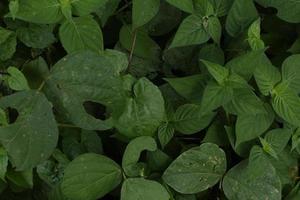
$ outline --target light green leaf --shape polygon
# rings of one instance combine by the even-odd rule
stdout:
[[[217,84],[224,85],[224,83],[227,79],[229,75],[229,70],[226,68],[218,64],[208,61],[202,60],[203,64],[204,63],[212,77],[219,83]]]
[[[29,24],[28,27],[22,27],[18,28],[16,33],[19,40],[25,44],[26,46],[34,48],[38,48],[42,49],[47,47],[51,44],[54,43],[56,39],[55,38],[54,34],[52,33],[52,29],[50,26],[46,25],[41,25]]]
[[[130,177],[143,176],[144,171],[146,166],[145,163],[139,162],[138,163],[141,153],[145,150],[150,151],[154,151],[158,148],[157,147],[155,140],[151,137],[147,136],[143,136],[136,138],[130,142],[127,146],[123,155],[122,163],[122,167],[126,175]]]
[[[166,189],[159,183],[155,181],[143,179],[144,178],[130,178],[125,180],[122,186],[121,193],[121,200],[167,200],[171,197],[170,196]]]
[[[132,16],[133,28],[135,29],[146,24],[148,22],[158,13],[160,5],[160,0],[133,0]]]
[[[222,27],[220,22],[218,18],[213,16],[209,17],[208,18],[208,19],[206,23],[208,24],[203,26],[205,27],[205,28],[207,32],[214,41],[215,43],[220,44],[221,37],[222,31]]]
[[[132,96],[126,99],[122,114],[118,117],[114,117],[114,124],[120,133],[120,134],[129,138],[134,138],[140,136],[152,136],[156,133],[157,129],[163,120],[165,115],[164,100],[160,91],[152,82],[145,78],[142,78],[133,84],[131,92]]]
[[[261,156],[260,154],[258,158],[254,158],[258,155],[253,155],[253,151],[251,151],[250,161],[243,161],[229,170],[225,176],[222,184],[224,192],[226,196],[229,200],[254,199],[259,200],[267,200],[265,199],[280,200],[281,198],[281,185],[279,177],[277,175],[275,170],[268,160],[260,158]]]
[[[17,11],[15,18],[34,23],[43,24],[53,24],[58,22],[63,19],[63,15],[60,8],[60,3],[56,0],[38,0],[40,1],[32,0],[19,0],[19,6],[18,13]]]
[[[10,0],[9,3],[9,7],[10,15],[11,13],[13,19],[15,19],[19,9],[19,0]]]
[[[258,19],[252,23],[248,30],[248,42],[252,50],[256,50],[263,49],[265,48],[264,41],[261,39],[260,34],[261,30],[260,28],[261,22],[260,18]]]
[[[205,76],[198,74],[199,75],[194,75],[185,77],[173,78],[167,78],[163,79],[165,80],[174,88],[177,93],[192,103],[198,103],[198,105],[201,101],[201,100],[205,86]]]
[[[16,35],[15,33],[9,30],[5,29],[1,27],[0,28],[0,60],[4,61],[10,59],[14,54],[15,53],[17,44]]]
[[[298,126],[300,123],[300,99],[299,97],[293,90],[289,89],[287,85],[283,83],[281,83],[275,87],[272,92],[272,104],[273,108],[278,115],[289,123],[293,125]]]
[[[193,0],[166,0],[168,3],[184,11],[189,13],[193,13],[194,9]]]
[[[229,11],[226,21],[226,29],[228,33],[232,36],[236,36],[241,33],[248,28],[253,21],[258,18],[258,14],[254,4],[252,0],[242,0],[244,1],[238,0],[234,0],[234,1]]]
[[[289,57],[283,62],[282,67],[282,81],[287,83],[289,87],[289,88],[293,89],[296,93],[300,93],[300,63],[299,65],[300,60],[300,56],[298,53],[297,55],[293,55]]]
[[[72,22],[68,21],[66,21],[60,26],[59,30],[59,34],[61,42],[63,46],[68,53],[71,53],[80,50],[87,50],[85,49],[91,50],[97,52],[99,52],[103,50],[103,39],[102,32],[98,24],[93,18],[92,16],[86,16],[82,17],[74,18]]]
[[[268,96],[276,84],[281,80],[281,76],[279,70],[275,67],[272,64],[265,54],[262,58],[261,63],[261,64],[256,67],[254,72],[254,76],[257,84],[261,93],[266,96]]]
[[[65,57],[55,64],[46,82],[44,89],[50,101],[52,101],[59,114],[63,116],[69,121],[82,128],[89,130],[103,130],[112,128],[112,123],[108,120],[103,120],[97,119],[86,112],[83,105],[85,101],[90,101],[102,104],[110,109],[112,112],[122,112],[125,96],[125,92],[123,88],[123,82],[119,74],[121,69],[119,59],[117,59],[113,56],[105,54],[98,54],[88,51],[84,51],[71,54]],[[120,54],[116,54],[117,58]]]
[[[215,113],[211,112],[207,113],[202,111],[201,107],[198,105],[190,104],[186,104],[181,106],[176,110],[174,117],[174,120],[170,120],[176,130],[184,134],[193,134],[200,131],[208,126],[212,119],[215,115]]]
[[[256,138],[265,132],[270,126],[273,122],[275,117],[273,111],[269,105],[265,105],[265,109],[262,110],[262,112],[259,112],[253,115],[251,114],[238,115],[235,128],[236,132],[236,146],[244,142],[249,141]],[[255,126],[252,125],[255,124]]]
[[[296,0],[284,0],[286,1],[278,0],[254,0],[257,2],[261,5],[265,7],[273,7],[277,9],[277,16],[282,19],[289,22],[294,23],[299,23],[300,21],[299,19],[300,15],[300,2]]]
[[[199,16],[195,15],[191,15],[186,18],[183,21],[179,27],[171,44],[169,48],[179,47],[183,46],[196,45],[202,44],[208,41],[210,37],[210,36],[205,29],[205,27],[203,23],[203,19]]]
[[[62,184],[62,191],[65,196],[73,200],[95,200],[102,197],[111,191],[119,185],[122,179],[122,175],[121,170],[117,163],[110,159],[104,156],[96,154],[91,153],[85,154],[79,156],[69,164],[65,170],[64,178]]]
[[[105,5],[109,0],[68,0],[71,4],[73,9],[72,10],[73,14],[77,15],[78,16],[83,16],[88,15],[93,12],[97,10],[99,8]]]
[[[185,194],[191,194],[200,192],[205,190],[215,185],[221,178],[225,172],[226,168],[226,159],[224,151],[214,144],[206,143],[198,147],[192,148],[182,154],[176,159],[175,159],[163,174],[163,180],[176,191]]]
[[[17,68],[13,67],[9,67],[7,70],[7,71],[9,75],[6,79],[10,88],[17,91],[28,90],[30,89],[28,85],[28,83],[23,73]]]
[[[52,111],[52,106],[45,97],[44,95],[36,91],[30,91],[19,92],[0,99],[0,108],[7,108],[9,107],[14,108],[18,111],[19,115],[16,121],[8,126],[0,127],[1,136],[0,137],[1,142],[7,151],[11,161],[18,170],[22,170],[31,169],[41,162],[47,159],[52,153],[56,146],[58,138],[58,130]]]

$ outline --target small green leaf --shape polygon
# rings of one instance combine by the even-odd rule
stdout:
[[[158,129],[158,135],[159,141],[163,149],[167,144],[168,144],[173,137],[174,135],[175,130],[174,130],[173,126],[169,123],[163,123],[163,125],[162,123]]]
[[[300,59],[300,55],[292,55],[285,60],[282,65],[282,80],[283,82],[287,82],[288,86],[292,89],[297,93],[299,93],[300,91],[300,67],[299,63]]]
[[[155,140],[151,137],[147,136],[143,136],[136,138],[129,143],[123,155],[122,164],[122,166],[126,175],[130,177],[143,176],[144,176],[145,167],[146,167],[145,163],[139,162],[140,154],[145,150],[152,151],[156,151],[157,147]]]
[[[166,189],[159,183],[155,181],[143,179],[144,178],[130,178],[125,180],[122,186],[121,193],[121,200],[167,200],[171,197],[170,196]]]
[[[0,28],[0,60],[4,61],[10,59],[14,54],[15,53],[17,44],[16,35],[15,33],[9,30],[5,29],[1,27]]]
[[[211,62],[203,60],[202,61],[205,65],[207,68],[209,72],[212,76],[218,83],[218,84],[223,85],[224,83],[227,79],[229,75],[229,70],[226,68],[218,64]]]
[[[196,15],[191,15],[186,18],[183,21],[179,27],[171,44],[169,48],[172,48],[185,46],[202,44],[208,41],[210,37],[210,36],[205,29],[202,18]]]
[[[261,22],[260,18],[258,19],[252,23],[248,30],[248,42],[252,50],[255,50],[264,49],[265,45],[263,40],[261,40],[260,33],[261,29],[260,31]]]
[[[9,74],[9,75],[6,79],[10,88],[17,91],[28,90],[30,89],[28,85],[28,83],[23,73],[18,69],[14,67],[9,67],[7,70],[7,71]]]
[[[5,182],[6,182],[5,177],[7,172],[8,162],[8,158],[9,160],[7,152],[3,147],[0,147],[0,178]]]
[[[163,180],[176,191],[185,194],[191,194],[198,193],[207,189],[215,185],[221,178],[225,172],[226,168],[226,159],[224,151],[214,144],[206,143],[198,147],[192,148],[182,154],[176,159],[175,159],[163,174]]]
[[[206,24],[207,23],[206,27],[204,24],[204,26],[207,32],[214,41],[216,44],[220,44],[221,37],[222,31],[222,27],[220,22],[218,18],[213,16],[209,17],[208,17]]]
[[[106,3],[110,1],[111,0],[67,0],[71,2],[72,8],[72,13],[78,16],[83,16],[91,14],[93,12],[94,12],[102,6],[106,4]]]
[[[10,0],[9,3],[9,9],[11,16],[12,14],[13,19],[15,19],[19,9],[19,0]]]
[[[122,179],[122,175],[121,170],[117,163],[110,159],[104,156],[91,153],[85,154],[79,156],[69,164],[65,170],[65,173],[62,184],[62,191],[64,195],[69,198],[75,200],[95,200],[102,197],[111,191],[119,185]]]

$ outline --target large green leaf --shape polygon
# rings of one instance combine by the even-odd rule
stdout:
[[[65,196],[73,200],[95,200],[102,197],[111,191],[121,183],[122,177],[121,168],[112,160],[104,156],[91,153],[84,154],[79,156],[69,164],[65,170],[65,172],[62,184],[62,191]]]
[[[300,66],[299,62],[300,60],[300,56],[299,54],[297,55],[293,55],[289,57],[283,62],[282,67],[282,81],[287,82],[288,82],[289,87],[295,91],[296,93],[300,93]]]
[[[194,9],[193,1],[191,0],[166,0],[167,2],[176,7],[184,11],[189,13],[193,13]]]
[[[61,40],[63,46],[68,53],[72,53],[81,50],[91,50],[97,52],[102,51],[103,49],[103,39],[102,32],[100,28],[98,23],[94,20],[92,16],[83,16],[85,17],[81,17],[73,18],[73,21],[69,21],[67,20],[60,26],[59,31],[60,40]]]
[[[277,9],[277,16],[282,19],[289,22],[294,23],[299,23],[300,21],[299,19],[300,15],[300,2],[296,0],[284,0],[286,1],[278,0],[254,0],[260,4],[265,7],[273,7]]]
[[[186,104],[181,106],[176,110],[174,117],[174,120],[171,120],[171,122],[177,131],[178,131],[184,134],[193,134],[200,131],[208,126],[212,119],[215,115],[215,113],[211,112],[206,113],[204,112],[203,111],[199,105],[190,104]]]
[[[170,196],[166,189],[159,183],[151,180],[147,180],[142,178],[130,178],[125,180],[122,186],[121,193],[121,200],[167,200],[171,197]]]
[[[87,15],[95,11],[102,6],[103,6],[110,0],[69,0],[71,4],[73,9],[72,8],[72,13],[76,15],[81,16]]]
[[[288,88],[287,84],[283,83],[281,83],[273,89],[272,96],[272,105],[275,111],[278,115],[289,123],[293,125],[298,126],[300,122],[300,97],[292,90]]]
[[[58,0],[37,0],[39,1],[33,0],[19,0],[19,6],[18,11],[15,16],[17,18],[26,21],[34,23],[45,24],[53,24],[58,22],[63,19],[63,15],[61,11],[60,4]]]
[[[208,41],[210,37],[210,36],[205,29],[203,22],[203,19],[199,16],[195,15],[191,15],[186,18],[183,21],[179,27],[171,44],[169,48],[170,48],[193,45],[202,44]]]
[[[258,14],[254,4],[253,0],[242,0],[244,1],[238,0],[234,0],[232,6],[229,11],[226,21],[226,29],[228,33],[232,36],[236,36],[246,30],[254,20],[258,18]]]
[[[2,60],[4,61],[11,58],[14,54],[15,53],[17,44],[16,35],[15,33],[9,30],[5,29],[1,27],[0,28],[0,60]]]
[[[120,134],[125,136],[128,138],[132,138],[145,135],[152,136],[156,133],[158,127],[163,120],[165,115],[164,100],[160,91],[157,86],[156,86],[146,78],[142,78],[133,84],[131,94],[132,92],[132,96],[126,99],[125,106],[122,114],[118,117],[114,118],[114,123]]]
[[[45,97],[44,95],[36,91],[27,91],[21,92],[2,98],[0,101],[0,108],[7,108],[9,107],[14,108],[18,111],[19,115],[15,122],[6,126],[0,127],[0,141],[7,150],[10,157],[10,161],[16,166],[17,170],[24,170],[32,168],[49,157],[55,148],[58,140],[58,130],[52,111],[52,106]]]
[[[267,200],[265,199],[280,200],[281,198],[281,185],[279,177],[278,177],[274,168],[267,159],[259,158],[261,157],[255,158],[257,156],[255,155],[250,155],[250,161],[243,161],[238,164],[228,171],[223,180],[222,187],[226,196],[230,200],[252,199],[261,200]],[[252,154],[255,152],[251,151]]]
[[[130,177],[134,177],[142,175],[146,166],[145,165],[144,163],[140,162],[138,162],[142,151],[146,150],[151,151],[155,151],[157,148],[155,140],[151,137],[147,136],[142,136],[137,138],[136,138],[129,143],[123,155],[122,163],[122,167],[126,175]]]
[[[137,28],[144,25],[148,22],[158,13],[160,5],[160,0],[133,0],[132,17],[133,24],[133,28]]]
[[[184,194],[191,194],[200,192],[205,190],[215,185],[221,178],[225,172],[226,168],[226,159],[224,151],[214,144],[206,143],[198,147],[195,147],[185,152],[172,162],[163,175],[163,180],[170,186],[177,191]]]
[[[112,127],[112,123],[107,120],[105,121],[96,118],[88,114],[85,110],[83,104],[87,101],[97,102],[106,106],[113,111],[122,112],[120,107],[124,104],[125,93],[123,89],[123,83],[119,74],[124,66],[117,58],[123,58],[122,54],[111,52],[113,55],[105,54],[100,55],[89,51],[85,51],[68,55],[59,61],[53,68],[46,82],[45,93],[46,91],[48,97],[53,103],[58,112],[62,115],[69,121],[80,127],[90,130],[99,129],[108,129]]]

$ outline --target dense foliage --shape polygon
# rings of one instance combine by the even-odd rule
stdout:
[[[300,2],[296,0],[0,0],[0,200],[115,200],[216,200],[300,200],[298,162],[300,155],[300,41]]]

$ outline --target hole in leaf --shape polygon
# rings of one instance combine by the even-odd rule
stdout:
[[[103,105],[99,103],[90,101],[85,101],[83,104],[85,111],[89,114],[97,119],[104,120],[107,118],[106,111],[106,107]]]
[[[9,124],[10,124],[14,123],[17,119],[19,115],[18,111],[16,109],[9,107],[7,108],[8,112],[8,118]]]

